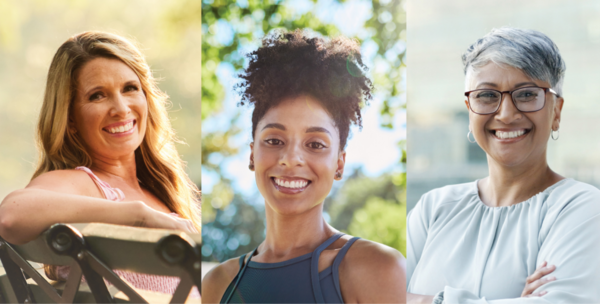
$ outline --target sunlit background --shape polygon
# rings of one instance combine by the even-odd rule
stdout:
[[[202,179],[203,201],[203,243],[202,252],[204,261],[219,262],[246,253],[255,248],[265,238],[264,201],[256,187],[254,173],[248,170],[251,135],[251,107],[238,106],[241,97],[232,89],[239,80],[236,76],[247,63],[244,55],[258,48],[261,38],[275,29],[310,28],[315,35],[333,37],[340,35],[357,38],[361,44],[361,51],[376,89],[373,101],[363,109],[363,131],[354,128],[348,142],[345,175],[342,181],[334,183],[334,188],[325,203],[325,219],[337,229],[405,251],[405,184],[403,147],[406,136],[405,89],[405,73],[404,56],[406,48],[404,4],[397,0],[363,1],[317,1],[305,0],[283,1],[205,1],[202,7],[203,38],[202,103],[203,164]],[[203,273],[210,266],[203,264]]]
[[[72,35],[89,30],[98,30],[112,32],[135,41],[140,47],[159,82],[159,88],[169,94],[172,105],[169,115],[179,137],[188,143],[177,145],[178,150],[188,164],[187,171],[195,183],[200,184],[201,162],[200,96],[201,92],[201,5],[197,1],[121,0],[87,1],[64,0],[52,1],[32,0],[28,1],[2,0],[0,4],[0,200],[12,191],[25,187],[33,174],[37,158],[35,142],[35,129],[43,97],[48,69],[53,56],[58,47]]]
[[[408,66],[409,85],[407,90],[408,106],[408,179],[407,202],[409,210],[414,206],[422,194],[432,189],[446,185],[472,181],[487,176],[488,171],[485,153],[478,146],[467,141],[468,123],[468,113],[464,103],[464,79],[461,55],[473,43],[494,28],[508,26],[538,30],[549,36],[557,45],[567,66],[563,91],[565,100],[560,127],[560,136],[557,141],[549,140],[548,159],[550,167],[562,175],[600,187],[600,135],[597,131],[600,119],[600,3],[594,0],[534,0],[530,1],[514,0],[499,1],[487,0],[409,0],[408,5]]]

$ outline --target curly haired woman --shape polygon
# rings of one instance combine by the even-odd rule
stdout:
[[[329,40],[308,37],[303,31],[298,31],[267,36],[259,49],[248,55],[250,62],[242,76],[243,82],[238,88],[243,96],[243,102],[253,104],[251,153],[249,157],[249,169],[255,172],[257,186],[264,199],[267,225],[265,240],[251,253],[222,263],[207,274],[203,282],[203,302],[210,303],[396,303],[405,301],[405,260],[399,252],[384,245],[342,234],[323,219],[323,202],[331,190],[334,181],[342,178],[346,155],[345,148],[351,123],[361,126],[361,102],[371,99],[372,83],[361,71],[366,68],[362,62],[359,46],[355,41],[341,37]]]

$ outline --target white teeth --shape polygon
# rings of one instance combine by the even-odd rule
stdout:
[[[501,131],[496,131],[495,135],[499,138],[502,139],[506,139],[515,138],[525,134],[525,130],[520,130],[516,131],[511,131],[507,132]]]
[[[276,178],[274,179],[276,184],[282,187],[290,188],[294,189],[303,188],[308,184],[308,181],[301,180],[291,181],[287,181],[280,179]]]
[[[111,127],[108,131],[111,133],[119,133],[126,132],[132,129],[133,127],[133,122],[131,122],[124,125],[118,127],[112,128]]]

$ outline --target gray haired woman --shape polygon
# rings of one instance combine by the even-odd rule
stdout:
[[[510,28],[494,29],[467,49],[463,57],[465,76],[465,103],[469,113],[469,140],[479,145],[487,154],[489,176],[471,183],[447,186],[427,192],[408,216],[408,303],[600,303],[600,191],[590,185],[560,176],[549,168],[546,156],[548,138],[558,139],[563,100],[562,89],[565,66],[557,47],[548,37],[538,31]]]

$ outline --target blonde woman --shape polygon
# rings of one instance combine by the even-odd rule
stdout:
[[[54,223],[97,222],[146,227],[176,229],[194,232],[200,230],[198,195],[199,191],[184,172],[184,165],[174,146],[175,137],[168,118],[165,105],[168,97],[160,91],[143,56],[135,46],[122,37],[102,32],[84,32],[69,39],[59,48],[53,59],[49,70],[45,94],[38,124],[38,143],[41,154],[40,161],[30,183],[24,188],[11,193],[0,203],[0,236],[11,243],[20,244],[30,241]],[[118,272],[123,278],[133,283],[136,288],[172,293],[177,283],[130,273]],[[69,269],[46,267],[49,278],[64,279]]]

